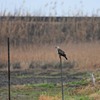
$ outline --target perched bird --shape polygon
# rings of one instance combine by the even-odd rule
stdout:
[[[59,48],[59,46],[54,47],[56,48],[60,58],[61,56],[65,57],[66,61],[67,60],[69,59],[67,58],[65,52]]]
[[[91,75],[91,79],[93,83],[94,87],[96,85],[95,80],[96,80],[92,72]]]

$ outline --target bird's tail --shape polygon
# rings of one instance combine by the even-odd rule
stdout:
[[[68,59],[65,55],[66,60],[68,60]]]

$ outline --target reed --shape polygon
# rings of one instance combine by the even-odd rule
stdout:
[[[59,62],[59,58],[57,53],[55,49],[55,45],[54,44],[52,45],[34,45],[22,47],[16,47],[18,48],[11,47],[11,62],[12,64],[16,63],[20,63],[20,65],[22,68],[26,67],[24,68],[29,68],[29,67],[32,62],[36,63],[40,66],[44,64],[49,64],[54,65],[54,64]],[[94,43],[83,43],[75,44],[71,43],[67,44],[63,43],[65,44],[59,44],[60,47],[67,53],[68,61],[69,62],[74,62],[75,67],[74,68],[82,70],[88,70],[88,69],[90,70],[95,69],[100,67],[100,54],[99,56],[100,49],[99,42],[94,42],[96,43],[92,42]],[[5,47],[1,47],[1,54],[0,58],[2,63],[7,63],[7,48]],[[63,61],[64,62],[65,62],[64,58]]]

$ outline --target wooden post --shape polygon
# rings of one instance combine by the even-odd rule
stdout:
[[[8,37],[7,41],[8,47],[8,97],[9,99],[7,100],[11,100],[10,87],[10,42]]]
[[[60,60],[60,64],[61,72],[61,82],[62,94],[62,100],[64,100],[64,94],[63,81],[63,74],[62,65],[62,61],[61,56],[59,56]]]

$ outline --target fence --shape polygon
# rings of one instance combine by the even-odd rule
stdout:
[[[29,84],[44,83],[48,83],[46,84],[52,83],[56,84],[61,82],[62,99],[63,100],[64,100],[64,93],[63,80],[67,81],[66,80],[65,78],[63,78],[62,62],[61,57],[60,59],[61,75],[61,77],[54,78],[50,77],[52,78],[48,77],[35,77],[31,75],[33,74],[34,76],[34,72],[32,71],[27,70],[21,71],[20,70],[20,64],[16,63],[18,64],[15,64],[14,68],[16,71],[13,70],[12,72],[11,69],[12,71],[11,67],[11,63],[10,60],[11,56],[10,51],[11,53],[10,48],[10,40],[8,37],[7,42],[7,58],[8,62],[7,66],[8,65],[8,69],[3,71],[1,71],[1,81],[4,77],[4,80],[0,82],[0,88],[1,86],[5,87],[4,86],[6,87],[8,84],[8,90],[7,88],[8,92],[8,100],[11,100],[11,87],[15,85],[22,85],[27,84],[25,85]],[[29,67],[34,68],[34,64]],[[7,65],[4,65],[0,64],[0,68],[1,66],[5,66]],[[45,70],[47,66],[46,67],[45,65],[43,69]],[[7,78],[8,76],[8,80]],[[26,75],[28,76],[25,76]]]

